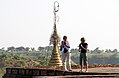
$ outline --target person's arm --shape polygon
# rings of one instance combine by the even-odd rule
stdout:
[[[81,50],[81,44],[79,44],[78,48],[79,46],[79,53]]]
[[[86,47],[83,47],[83,45],[81,45],[82,49],[86,50],[87,52],[88,48],[87,50],[88,46],[87,44]]]
[[[87,43],[85,50],[87,51],[88,49],[88,45]]]

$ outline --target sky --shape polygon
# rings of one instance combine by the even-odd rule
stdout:
[[[59,22],[57,22],[57,28],[59,35],[60,33],[61,40],[64,35],[68,36],[68,40],[70,44],[71,48],[77,48],[80,42],[80,37],[85,37],[88,44],[88,48],[92,50],[93,50],[97,47],[100,47],[100,49],[119,49],[119,34],[118,36],[119,30],[119,0],[57,0],[59,3],[59,10],[57,14],[60,18],[59,17]],[[22,46],[27,47],[33,47],[37,48],[40,46],[47,46],[49,45],[49,41],[53,28],[53,19],[54,15],[53,14],[53,5],[55,0],[0,0],[0,48],[5,47],[15,46],[16,47]]]

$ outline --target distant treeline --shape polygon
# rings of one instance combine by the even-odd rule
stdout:
[[[24,47],[22,46],[18,47],[10,46],[12,47],[7,47],[6,51],[4,46],[2,49],[1,47],[0,51],[14,52],[17,52],[22,51],[20,52],[25,51],[29,51],[27,52],[32,51],[42,51],[46,50],[44,51],[49,50],[49,51],[52,50],[52,46],[41,47],[41,46],[36,49],[33,47]],[[114,53],[119,51],[116,49],[111,50],[111,49],[100,50],[98,46],[97,48],[96,48],[93,50],[89,50],[89,52],[93,52],[100,53],[105,52],[110,53]],[[72,47],[71,52],[77,51],[76,52],[79,50],[76,48],[75,49],[73,48]]]
[[[52,50],[53,47],[51,46],[42,47],[38,47],[38,48],[36,51],[35,48],[25,47],[21,46],[23,47],[17,47],[11,46],[13,47],[8,47],[6,50],[3,48],[0,49],[0,66],[1,70],[3,68],[10,67],[14,67],[29,66],[44,66],[48,65],[50,58],[51,58]],[[89,64],[118,64],[119,62],[119,53],[117,49],[112,50],[108,49],[104,50],[100,50],[98,46],[96,49],[92,50],[88,50],[88,54],[87,52],[88,56]],[[74,63],[79,64],[79,57],[80,53],[77,48],[76,49],[72,49],[70,50],[72,54],[72,58],[71,56],[73,62],[76,62]],[[59,50],[59,54],[61,55],[61,53]]]

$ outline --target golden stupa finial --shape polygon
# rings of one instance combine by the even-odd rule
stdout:
[[[59,11],[59,4],[56,0],[54,3],[54,25],[53,32],[50,38],[50,44],[53,44],[53,50],[49,64],[51,66],[62,66],[62,62],[58,51],[58,44],[60,44],[60,40],[61,40],[59,35],[58,35],[56,26],[56,22],[58,22],[59,18],[60,17],[55,14]]]

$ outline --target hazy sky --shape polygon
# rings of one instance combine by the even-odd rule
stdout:
[[[72,48],[77,48],[78,45],[81,37],[85,37],[89,45],[89,49],[95,49],[96,47],[100,47],[100,49],[112,49],[116,48],[119,49],[119,34],[118,36],[119,30],[119,0],[58,0],[59,4],[60,5],[58,14],[60,18],[59,22],[57,24],[58,32],[62,38],[63,35],[67,35],[69,41]],[[34,47],[36,48],[40,46],[48,46],[49,44],[49,39],[52,32],[53,26],[53,6],[54,0],[0,0],[0,47],[7,47],[14,46],[18,47],[19,46],[30,47]]]

